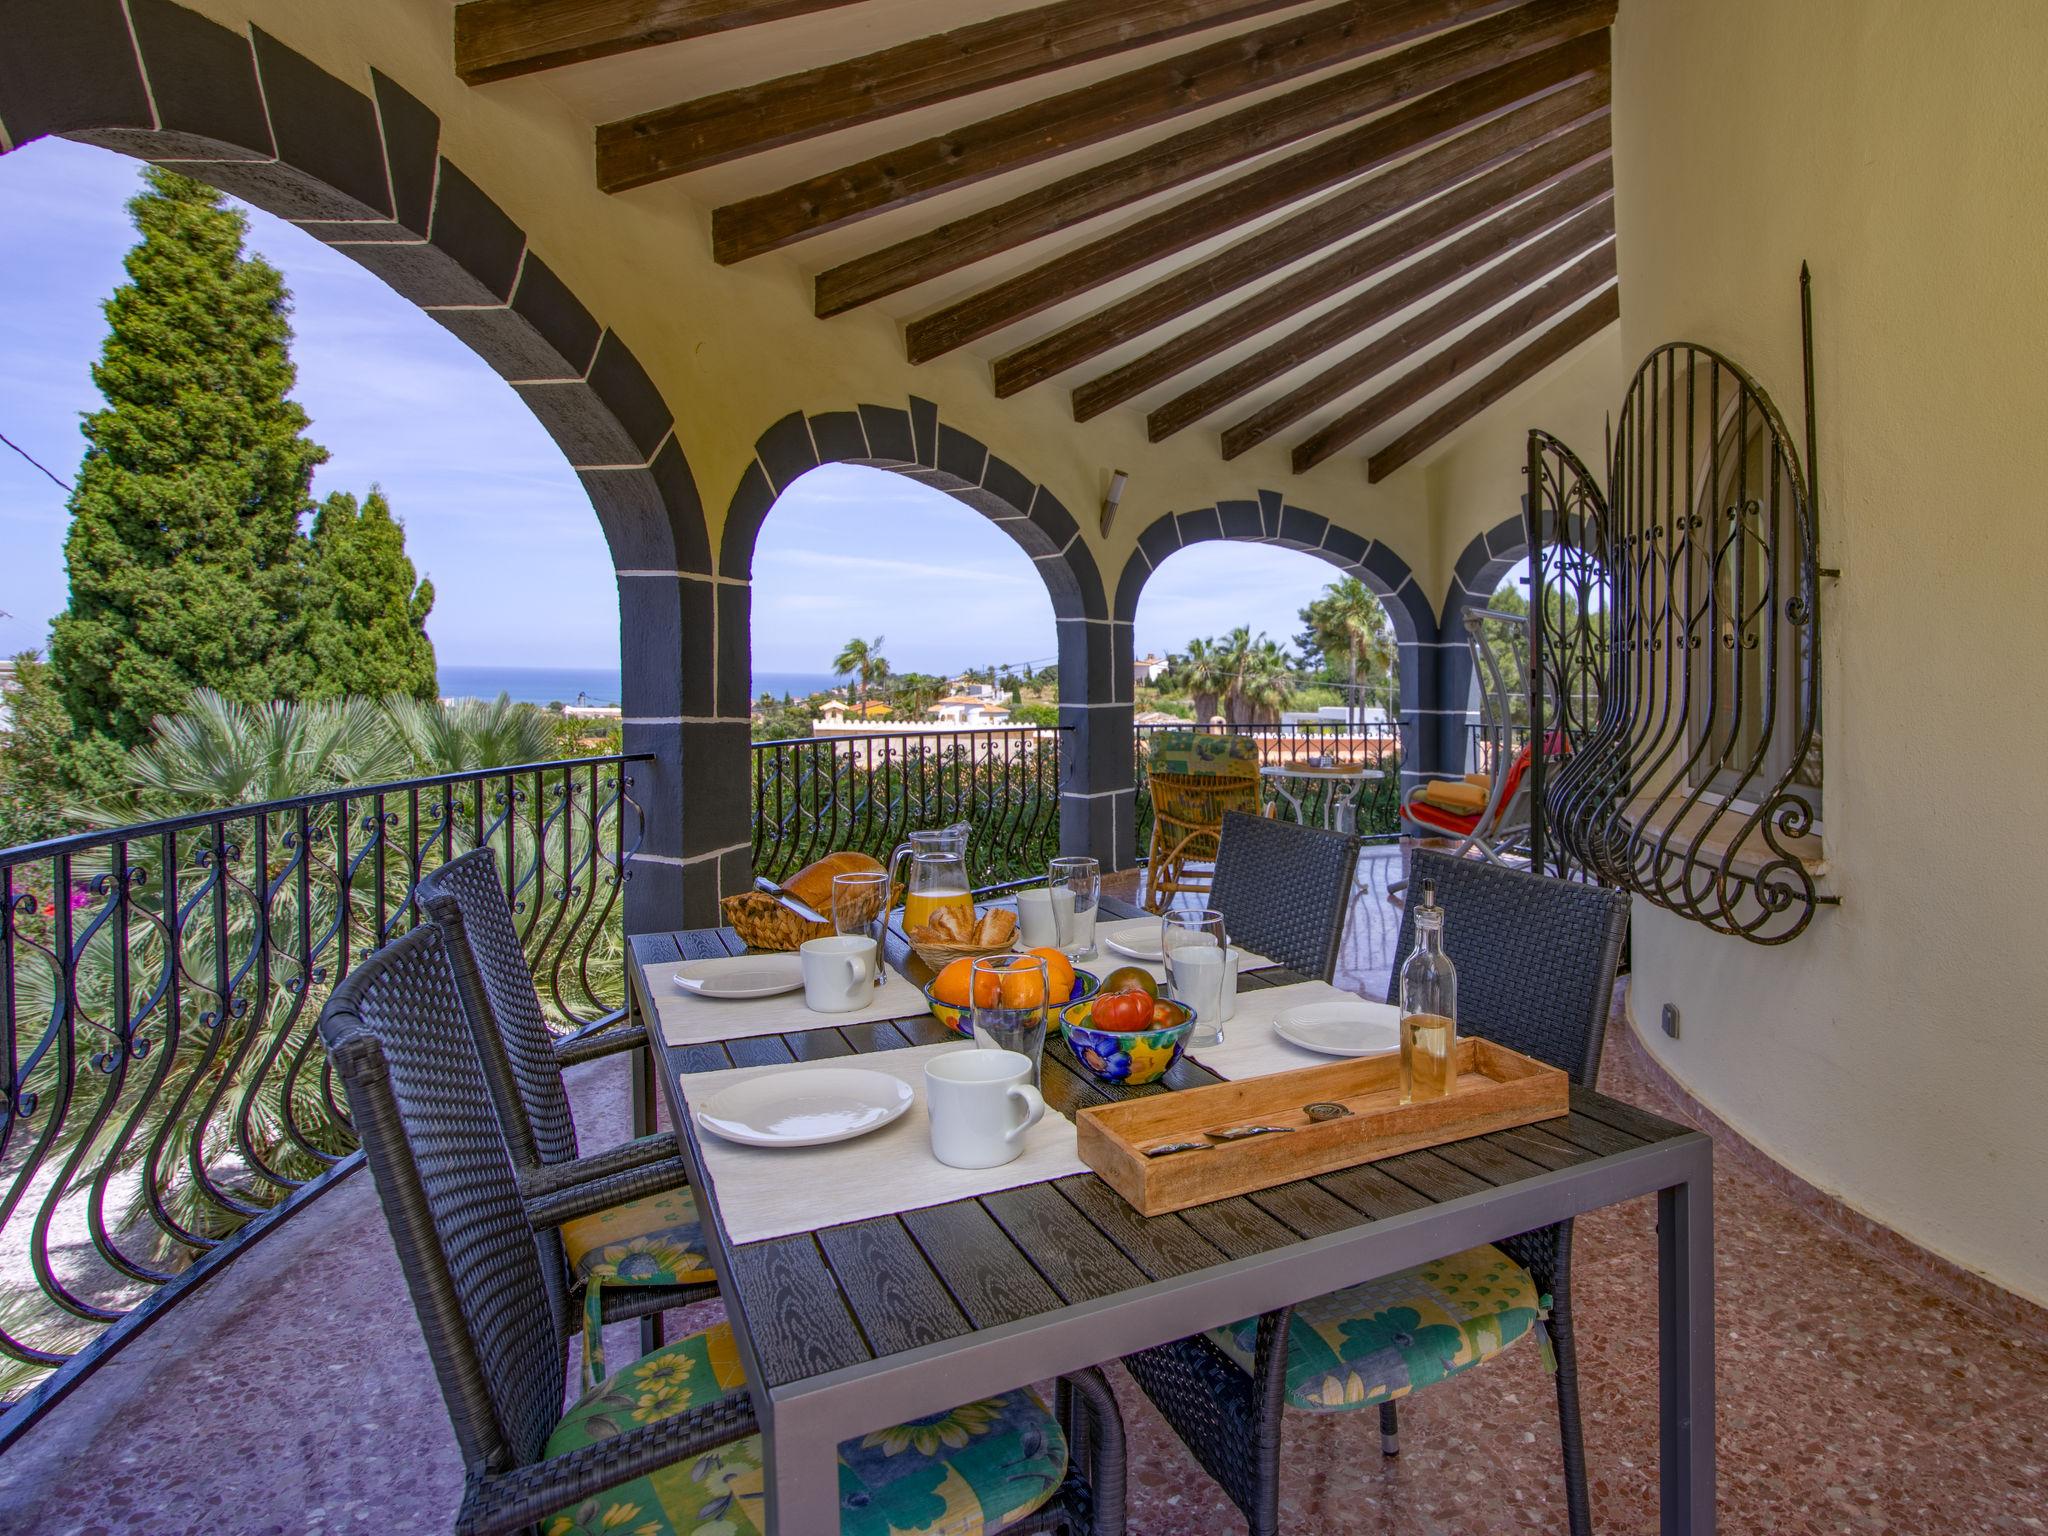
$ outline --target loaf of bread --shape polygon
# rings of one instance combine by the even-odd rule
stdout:
[[[832,880],[835,875],[862,872],[882,873],[884,867],[870,856],[859,852],[843,851],[829,854],[810,864],[782,883],[783,891],[822,916],[828,916],[831,910]]]

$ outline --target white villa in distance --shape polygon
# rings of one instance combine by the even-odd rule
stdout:
[[[939,700],[931,711],[933,718],[942,722],[952,722],[969,725],[998,726],[1007,724],[1012,711],[1006,703],[1000,702],[995,690],[989,689],[983,694],[955,693]]]
[[[1150,653],[1134,662],[1134,683],[1138,685],[1148,685],[1154,683],[1167,670],[1168,664],[1166,659],[1154,653]]]

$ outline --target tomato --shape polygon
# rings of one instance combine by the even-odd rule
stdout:
[[[1092,1011],[1092,1017],[1097,1027],[1119,1032],[1145,1028],[1152,1017],[1153,1009],[1152,998],[1136,990],[1111,994],[1098,998]]]
[[[1168,1002],[1156,1001],[1152,1004],[1151,1015],[1151,1023],[1154,1028],[1162,1028],[1172,1025],[1175,1021],[1174,1010]]]

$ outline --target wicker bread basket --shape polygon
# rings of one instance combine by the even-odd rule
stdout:
[[[982,958],[1010,953],[1013,949],[1018,930],[1013,926],[1009,936],[1000,942],[988,945],[944,942],[920,942],[913,933],[908,935],[912,948],[922,960],[936,971],[957,960],[964,958]],[[977,922],[987,914],[977,910]]]

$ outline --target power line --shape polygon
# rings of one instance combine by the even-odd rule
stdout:
[[[4,435],[0,433],[0,444],[12,450],[69,495],[73,489],[71,485],[61,479],[22,448]]]

